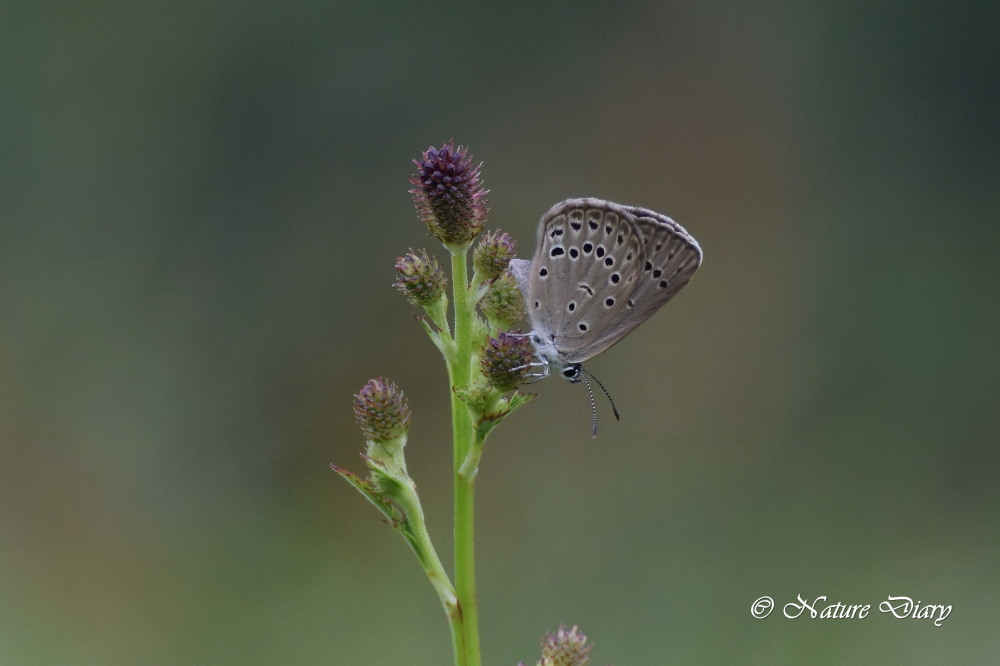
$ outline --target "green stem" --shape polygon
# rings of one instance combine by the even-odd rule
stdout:
[[[408,519],[407,529],[403,532],[421,563],[429,580],[439,597],[449,621],[454,649],[457,655],[465,642],[460,632],[462,611],[454,590],[434,547],[427,529],[421,504],[411,481],[407,478],[406,482],[401,482],[402,491],[394,497],[401,504]]]
[[[455,591],[458,599],[461,645],[456,644],[456,663],[460,666],[481,666],[480,654],[474,556],[474,498],[475,470],[462,472],[462,464],[474,442],[475,435],[472,415],[468,407],[453,389],[468,389],[472,380],[472,361],[477,352],[476,341],[472,339],[476,302],[469,284],[466,248],[451,250],[452,264],[453,300],[455,311],[454,339],[456,352],[449,366],[449,375],[453,388],[451,399],[453,436]]]

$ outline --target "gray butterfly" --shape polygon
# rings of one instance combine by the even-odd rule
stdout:
[[[532,260],[511,260],[510,267],[524,295],[532,330],[529,334],[542,369],[535,377],[548,376],[552,367],[571,383],[580,381],[583,363],[614,345],[666,303],[689,282],[702,261],[702,251],[695,239],[673,220],[654,211],[592,198],[567,199],[553,206],[540,220],[536,253]]]

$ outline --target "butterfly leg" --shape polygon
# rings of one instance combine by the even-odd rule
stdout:
[[[525,375],[525,379],[528,380],[527,383],[538,381],[546,377],[550,374],[550,365],[544,358],[539,361],[529,363],[515,368],[515,370],[530,369],[541,369],[537,372],[532,372]]]
[[[550,365],[548,360],[543,356],[536,356],[537,360],[518,367],[514,369],[518,371],[525,369],[540,369],[540,371],[528,373],[524,376],[528,384],[549,376],[550,372]],[[518,338],[531,337],[536,345],[541,342],[533,330],[526,333],[519,333],[508,332],[507,335]]]

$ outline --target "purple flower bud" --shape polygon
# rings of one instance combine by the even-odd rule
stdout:
[[[542,642],[542,663],[549,664],[553,666],[585,666],[590,663],[590,653],[593,645],[586,645],[587,637],[575,626],[567,632],[565,626],[561,625],[556,633],[547,633]]]
[[[489,286],[480,303],[480,309],[491,324],[499,328],[508,329],[525,316],[525,305],[523,295],[513,275],[508,271],[503,271]]]
[[[394,284],[404,295],[411,304],[424,306],[432,304],[443,296],[447,283],[447,278],[436,260],[428,255],[426,250],[421,250],[417,253],[412,250],[404,256],[397,259],[395,266],[397,273],[397,280]]]
[[[403,437],[407,434],[411,416],[408,406],[402,391],[393,383],[381,377],[369,380],[354,397],[354,407],[355,417],[367,441],[386,442]]]
[[[485,197],[488,191],[483,189],[480,180],[480,165],[473,167],[471,158],[464,147],[460,146],[456,149],[452,141],[438,148],[429,147],[423,154],[421,159],[413,161],[417,166],[417,172],[409,181],[417,187],[411,191],[419,216],[426,223],[431,234],[447,245],[463,245],[472,240],[482,229],[489,209]]]
[[[476,271],[485,280],[496,278],[506,270],[510,262],[515,256],[516,242],[506,233],[498,230],[486,233],[473,251],[473,265]]]
[[[522,383],[529,369],[529,364],[532,360],[534,350],[527,336],[512,335],[506,332],[501,332],[497,338],[488,337],[481,360],[481,370],[492,387],[503,392],[514,390]]]

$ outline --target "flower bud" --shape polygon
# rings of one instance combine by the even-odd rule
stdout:
[[[502,274],[507,268],[510,262],[515,256],[516,242],[506,233],[498,230],[486,233],[473,251],[473,265],[482,280],[494,279]]]
[[[411,415],[403,393],[395,384],[383,378],[370,379],[354,397],[354,407],[355,417],[367,441],[383,443],[399,439],[406,436],[410,422]]]
[[[485,197],[488,191],[483,189],[480,180],[480,165],[473,167],[471,158],[464,147],[460,146],[456,149],[452,141],[439,148],[429,147],[423,154],[421,159],[413,161],[417,166],[417,172],[409,181],[417,187],[409,192],[413,195],[418,214],[428,227],[430,233],[447,245],[465,245],[477,236],[484,225],[488,209]]]
[[[480,303],[480,308],[490,323],[499,328],[508,329],[525,316],[525,305],[523,295],[513,275],[509,271],[505,271],[489,285]]]
[[[421,250],[417,253],[411,250],[405,256],[397,259],[395,266],[397,273],[397,280],[393,286],[397,287],[411,304],[425,306],[435,303],[443,296],[447,283],[447,278],[435,258],[429,256],[425,250]]]
[[[488,337],[481,359],[481,371],[486,377],[489,384],[498,390],[504,392],[513,390],[523,382],[533,357],[534,350],[528,337],[501,332],[497,338]]]
[[[587,637],[575,626],[567,632],[565,626],[561,625],[556,633],[547,633],[542,642],[542,663],[553,666],[585,666],[590,663],[590,653],[593,645],[586,645]]]

